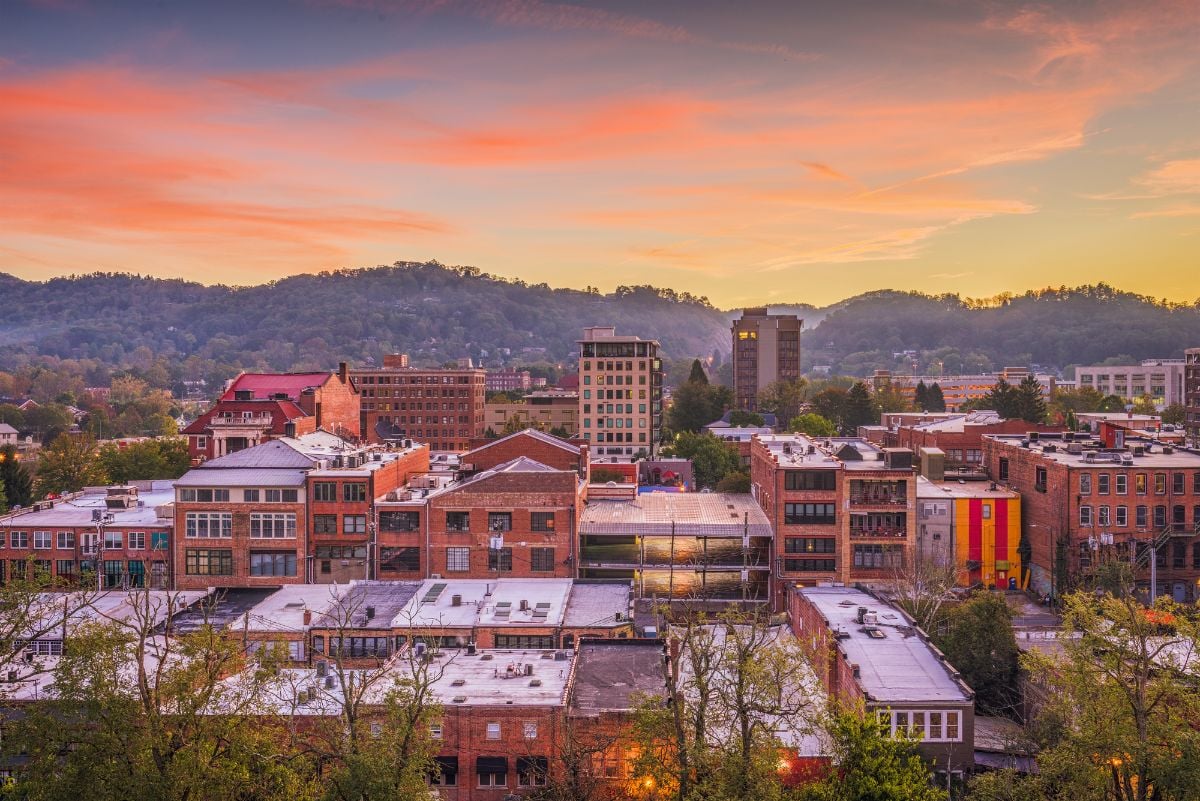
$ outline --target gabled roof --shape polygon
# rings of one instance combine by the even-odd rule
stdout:
[[[309,416],[292,400],[259,399],[250,401],[219,400],[209,409],[179,433],[186,434],[206,434],[211,421],[223,412],[236,413],[246,411],[260,413],[271,412],[271,431],[275,434],[283,434],[285,423],[289,421]]]
[[[317,462],[284,442],[272,440],[265,443],[206,461],[198,469],[258,469],[265,468],[288,469],[308,469],[316,466]]]
[[[560,438],[532,428],[528,428],[513,433],[470,451],[462,456],[464,462],[469,462],[471,454],[482,452],[518,437],[525,437],[532,438],[548,445],[559,448],[565,452],[575,455],[579,454],[579,448]]]
[[[0,423],[0,434],[9,434],[14,435],[18,433],[17,429],[6,423]]]
[[[573,471],[562,471],[522,456],[474,475],[462,481],[448,486],[446,491],[453,491],[473,486],[493,478],[501,474],[551,473],[558,475],[570,472],[573,476]]]
[[[305,389],[321,386],[330,379],[332,372],[313,372],[311,373],[244,373],[237,377],[222,396],[220,400],[233,400],[235,391],[251,391],[254,398],[265,399],[276,393],[286,393],[292,400],[296,400]]]

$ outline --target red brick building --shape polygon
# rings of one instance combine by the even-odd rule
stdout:
[[[25,573],[30,559],[33,569],[55,578],[56,583],[66,588],[80,586],[86,573],[89,587],[167,589],[170,585],[171,550],[174,494],[171,481],[138,481],[122,486],[91,488],[56,500],[40,501],[24,509],[0,516],[0,582]]]
[[[1103,563],[1114,560],[1132,564],[1139,587],[1149,591],[1153,562],[1157,594],[1169,595],[1184,603],[1197,599],[1200,576],[1200,454],[1147,439],[1125,438],[1122,448],[1110,448],[1088,435],[1068,432],[1027,437],[1001,434],[984,438],[984,460],[992,479],[1020,493],[1022,500],[1022,536],[1030,550],[1031,586],[1039,593],[1059,594],[1092,580]]]
[[[858,438],[814,439],[802,434],[755,437],[751,447],[751,491],[774,527],[774,562],[777,592],[775,603],[781,605],[783,588],[787,583],[811,586],[821,582],[881,583],[913,560],[916,541],[916,477],[912,463],[912,452],[905,449],[884,449]]]
[[[220,457],[285,435],[298,436],[322,429],[341,436],[356,439],[361,435],[359,395],[349,379],[347,367],[343,362],[337,372],[293,373],[278,374],[244,373],[232,380],[216,404],[180,432],[188,438],[190,454],[194,462]]]
[[[428,444],[432,451],[467,451],[471,440],[483,436],[485,427],[486,370],[473,368],[410,368],[406,354],[385,355],[383,367],[362,367],[351,371],[351,378],[361,394],[361,430],[370,442],[410,439]]]
[[[959,471],[983,471],[982,441],[984,436],[996,434],[1023,434],[1032,430],[1048,433],[1063,431],[1062,426],[1034,425],[1019,419],[1001,419],[995,412],[982,411],[963,414],[955,417],[899,426],[896,431],[896,445],[918,454],[922,448],[939,448],[945,453],[944,467],[948,473]]]
[[[573,471],[586,477],[589,451],[587,444],[581,440],[570,441],[533,429],[525,429],[504,437],[479,444],[462,457],[463,470],[469,472],[476,472],[490,469],[519,457],[526,457],[558,470]]]

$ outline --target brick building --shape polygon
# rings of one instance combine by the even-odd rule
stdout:
[[[938,773],[959,776],[974,769],[974,693],[945,658],[905,613],[860,590],[843,587],[790,587],[788,594],[788,610],[794,633],[804,647],[828,695],[847,704],[863,703],[868,714],[876,714],[889,721],[892,731],[906,731],[921,738],[918,749]]]
[[[800,338],[803,320],[794,315],[769,315],[767,307],[745,308],[741,317],[732,323],[732,357],[736,409],[756,411],[758,393],[773,381],[794,381],[800,377]]]
[[[1002,378],[1011,385],[1019,384],[1029,373],[1028,369],[1021,367],[1007,367],[997,372],[966,375],[914,375],[894,374],[889,370],[875,370],[870,383],[877,389],[890,384],[906,401],[914,402],[917,385],[922,382],[928,387],[936,383],[942,391],[947,412],[955,412],[965,403],[982,399],[995,385]],[[1034,376],[1042,389],[1043,395],[1048,401],[1057,383],[1056,376],[1037,372]]]
[[[361,430],[370,442],[410,439],[428,444],[431,451],[464,451],[469,449],[471,440],[483,436],[485,428],[486,371],[468,366],[448,369],[410,367],[407,354],[385,355],[383,367],[362,367],[351,370],[351,378],[362,395]]]
[[[1200,447],[1200,348],[1190,348],[1185,351],[1184,396],[1184,402],[1186,409],[1185,426],[1189,444],[1193,447]]]
[[[55,578],[57,584],[66,587],[78,586],[86,572],[90,581],[106,588],[144,588],[165,589],[170,587],[174,492],[171,481],[135,481],[121,486],[92,488],[57,499],[37,502],[26,508],[0,516],[0,583],[12,576],[24,574],[28,560],[32,559],[33,569]]]
[[[963,586],[982,585],[1003,588],[1023,585],[1024,579],[1019,551],[1021,527],[1020,494],[988,481],[932,480],[918,477],[917,492],[917,554],[935,564],[954,565],[957,569],[957,582]]]
[[[531,373],[527,370],[503,369],[499,370],[488,370],[486,378],[486,392],[507,392],[514,391],[521,392],[530,390],[533,384]]]
[[[895,446],[908,449],[917,454],[923,448],[938,448],[945,454],[944,467],[948,475],[956,472],[979,473],[983,471],[982,437],[991,434],[1023,434],[1031,430],[1042,432],[1057,432],[1063,430],[1061,426],[1034,425],[1019,419],[1003,419],[994,411],[975,411],[937,420],[919,422],[908,425],[901,424],[896,429]]]
[[[321,429],[355,439],[360,436],[359,394],[350,381],[346,363],[341,363],[337,372],[291,373],[278,374],[242,373],[231,381],[218,401],[180,433],[188,438],[189,452],[194,462],[220,457],[286,435],[306,434]]]
[[[613,327],[588,327],[580,341],[579,429],[585,441],[593,446],[597,455],[632,457],[641,451],[653,456],[657,451],[662,427],[662,368],[658,342],[633,336],[618,336]]]
[[[905,449],[883,449],[859,438],[814,439],[802,434],[755,437],[751,447],[751,490],[774,530],[774,563],[778,594],[785,583],[808,585],[829,582],[874,584],[888,580],[912,561],[916,542],[916,478],[912,463],[912,452]],[[776,604],[783,602],[777,593]]]
[[[1022,534],[1030,547],[1031,586],[1039,593],[1060,594],[1092,579],[1103,562],[1115,560],[1132,564],[1139,587],[1149,591],[1153,564],[1156,594],[1168,594],[1185,603],[1199,598],[1200,544],[1196,537],[1200,516],[1200,454],[1147,439],[1125,438],[1121,447],[1109,447],[1089,435],[1067,432],[1029,436],[993,435],[984,438],[985,462],[992,479],[1020,493],[1022,501]]]
[[[530,393],[518,401],[488,401],[485,405],[486,428],[498,433],[503,432],[510,422],[548,432],[554,429],[561,429],[569,436],[577,436],[579,429],[579,393],[557,389]]]

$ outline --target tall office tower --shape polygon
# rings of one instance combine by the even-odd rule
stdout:
[[[614,327],[588,327],[578,342],[580,349],[579,372],[579,431],[589,444],[592,454],[632,457],[642,450],[648,455],[656,454],[662,423],[662,368],[658,342],[633,336],[618,336]]]
[[[776,380],[794,380],[800,377],[800,336],[803,320],[794,315],[769,315],[766,307],[744,308],[742,316],[732,324],[732,347],[735,400],[738,409],[756,411],[758,392]]]

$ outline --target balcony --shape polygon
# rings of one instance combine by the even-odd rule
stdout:
[[[861,492],[857,493],[853,492],[850,495],[850,502],[852,506],[906,506],[908,502],[907,493]]]
[[[907,538],[907,531],[905,527],[884,526],[856,527],[852,526],[850,529],[850,538],[903,539]]]

